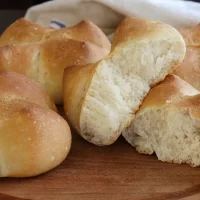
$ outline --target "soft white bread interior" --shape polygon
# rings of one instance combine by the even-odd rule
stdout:
[[[187,51],[183,62],[181,63],[179,67],[177,67],[173,73],[181,78],[190,84],[197,89],[200,90],[200,25],[198,25],[194,27],[189,29],[184,29],[180,30],[181,33],[185,41],[187,47]]]
[[[149,92],[130,127],[126,129],[123,133],[124,136],[129,143],[136,148],[139,153],[152,154],[155,152],[159,160],[166,162],[171,162],[180,164],[185,163],[195,167],[200,165],[200,96],[200,92],[184,81],[177,76],[173,75],[169,75],[165,80],[156,86]]]
[[[70,129],[66,121],[53,110],[56,110],[55,106],[50,99],[45,91],[37,84],[28,78],[16,73],[7,71],[0,71],[0,151],[0,177],[27,177],[39,175],[52,169],[59,165],[66,157],[71,147],[71,134]]]
[[[91,142],[97,145],[107,145],[111,144],[118,138],[121,133],[132,121],[141,103],[153,85],[164,79],[166,75],[174,70],[176,66],[181,63],[185,55],[185,44],[182,37],[178,31],[166,24],[148,20],[133,18],[125,18],[119,25],[115,34],[110,54],[106,57],[97,63],[84,66],[77,66],[69,67],[65,69],[63,85],[64,85],[64,106],[66,115],[69,121],[82,137]]]
[[[56,104],[63,104],[62,85],[63,74],[65,68],[72,65],[83,65],[95,62],[99,60],[108,54],[110,50],[110,42],[102,31],[96,25],[89,21],[82,21],[75,26],[56,30],[39,26],[41,25],[34,24],[23,19],[20,19],[8,27],[3,33],[0,38],[0,69],[13,71],[24,75],[38,82],[42,87],[46,89],[49,94]]]

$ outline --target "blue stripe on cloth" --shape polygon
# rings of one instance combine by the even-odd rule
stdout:
[[[63,28],[67,26],[66,25],[60,22],[53,20],[52,19],[51,24],[52,26],[53,24],[59,27],[59,28]]]

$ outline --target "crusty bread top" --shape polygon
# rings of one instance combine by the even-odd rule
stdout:
[[[65,28],[62,28],[52,32],[48,32],[47,37],[46,35],[45,39],[59,38],[64,39],[72,39],[87,42],[91,43],[105,49],[110,49],[111,45],[105,34],[102,32],[100,28],[90,21],[88,20],[82,20],[81,22],[74,26]]]
[[[33,23],[30,22],[22,18],[21,18],[9,26],[3,33],[0,38],[0,46],[11,44],[23,44],[37,42],[44,40],[59,39],[72,39],[80,41],[89,42],[102,48],[110,49],[111,44],[105,35],[100,29],[99,27],[98,27],[90,21],[88,20],[84,20],[82,21],[78,24],[74,26],[65,28],[58,29],[56,30],[51,28],[45,27],[43,27],[37,24]]]
[[[0,153],[0,177],[26,177],[35,176],[50,170],[60,164],[66,157],[70,149],[71,143],[71,134],[69,126],[63,118],[56,113],[39,105],[22,100],[18,101],[16,100],[11,103],[4,104],[0,103],[0,109],[1,135],[0,144],[1,148]]]
[[[184,39],[185,40],[186,46],[198,46],[196,47],[200,46],[200,24],[198,24],[198,25],[192,28],[184,29],[180,29],[179,31],[182,35]]]
[[[173,28],[170,25],[159,22],[148,20],[147,19],[135,18],[126,17],[119,25],[115,33],[114,38],[112,44],[111,51],[115,49],[115,47],[120,46],[120,44],[125,44],[125,42],[130,40],[135,40],[136,42],[140,39],[144,39],[144,41],[148,39],[154,40],[167,38],[169,40],[171,37],[174,41],[175,40],[177,36],[178,42],[180,39],[180,35],[178,34],[174,34]],[[120,30],[123,29],[123,31]]]
[[[168,106],[169,109],[187,109],[190,115],[194,117],[195,118],[200,120],[200,91],[199,91],[194,88],[189,84],[177,76],[175,75],[169,75],[165,80],[153,88],[149,93],[147,97],[142,105],[140,111],[139,109],[139,113],[143,111],[146,108],[164,106]]]
[[[22,75],[17,73],[4,70],[0,70],[0,103],[11,103],[14,99],[14,101],[19,100],[23,100],[25,101],[34,103],[43,107],[46,108],[53,109],[51,110],[57,111],[57,109],[55,105],[48,95],[45,90],[40,87],[36,82]]]
[[[165,80],[161,82],[157,85],[151,89],[144,101],[138,113],[142,113],[146,108],[158,107],[160,106],[169,104],[177,102],[186,97],[192,96],[200,94],[200,92],[194,88],[186,82],[177,76],[175,75],[168,75]]]

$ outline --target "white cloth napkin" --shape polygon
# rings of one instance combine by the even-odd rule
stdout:
[[[120,21],[126,16],[133,16],[161,21],[169,24],[177,28],[184,28],[193,26],[200,23],[200,4],[194,2],[178,0],[54,0],[38,5],[29,8],[25,16],[25,18],[33,22],[46,26],[51,26],[55,28],[59,28],[76,24],[84,19],[88,19],[92,21],[102,29],[108,37],[112,38],[112,34]]]

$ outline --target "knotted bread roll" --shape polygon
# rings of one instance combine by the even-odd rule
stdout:
[[[56,107],[47,94],[40,86],[30,79],[14,72],[12,72],[1,70],[0,73],[0,149],[0,177],[27,177],[39,175],[52,169],[59,165],[66,157],[71,147],[71,134],[70,129],[66,121],[53,110],[56,111]]]
[[[170,26],[164,23],[141,19],[133,18],[125,18],[119,25],[115,34],[110,54],[106,57],[97,63],[84,66],[74,66],[66,68],[64,74],[64,106],[66,115],[68,120],[81,136],[87,140],[97,145],[109,145],[116,141],[116,140],[124,129],[129,126],[131,122],[135,117],[135,113],[152,86],[164,79],[166,75],[173,71],[176,67],[183,59],[185,55],[185,44],[183,39],[179,32]]]
[[[0,69],[5,69],[17,72],[37,81],[40,85],[44,87],[56,104],[62,104],[63,100],[62,93],[62,81],[64,69],[69,66],[74,65],[82,65],[95,62],[107,55],[110,50],[110,43],[104,34],[96,25],[89,21],[83,21],[75,26],[56,30],[49,28],[39,26],[41,25],[34,24],[23,19],[19,19],[4,31],[4,32],[0,38]]]
[[[180,164],[185,163],[195,167],[200,165],[200,96],[200,92],[184,81],[177,76],[173,75],[169,76],[162,82],[156,86],[149,92],[131,125],[123,134],[126,139],[131,145],[135,147],[138,152],[146,154],[152,154],[155,152],[159,160],[167,162],[171,162]]]

